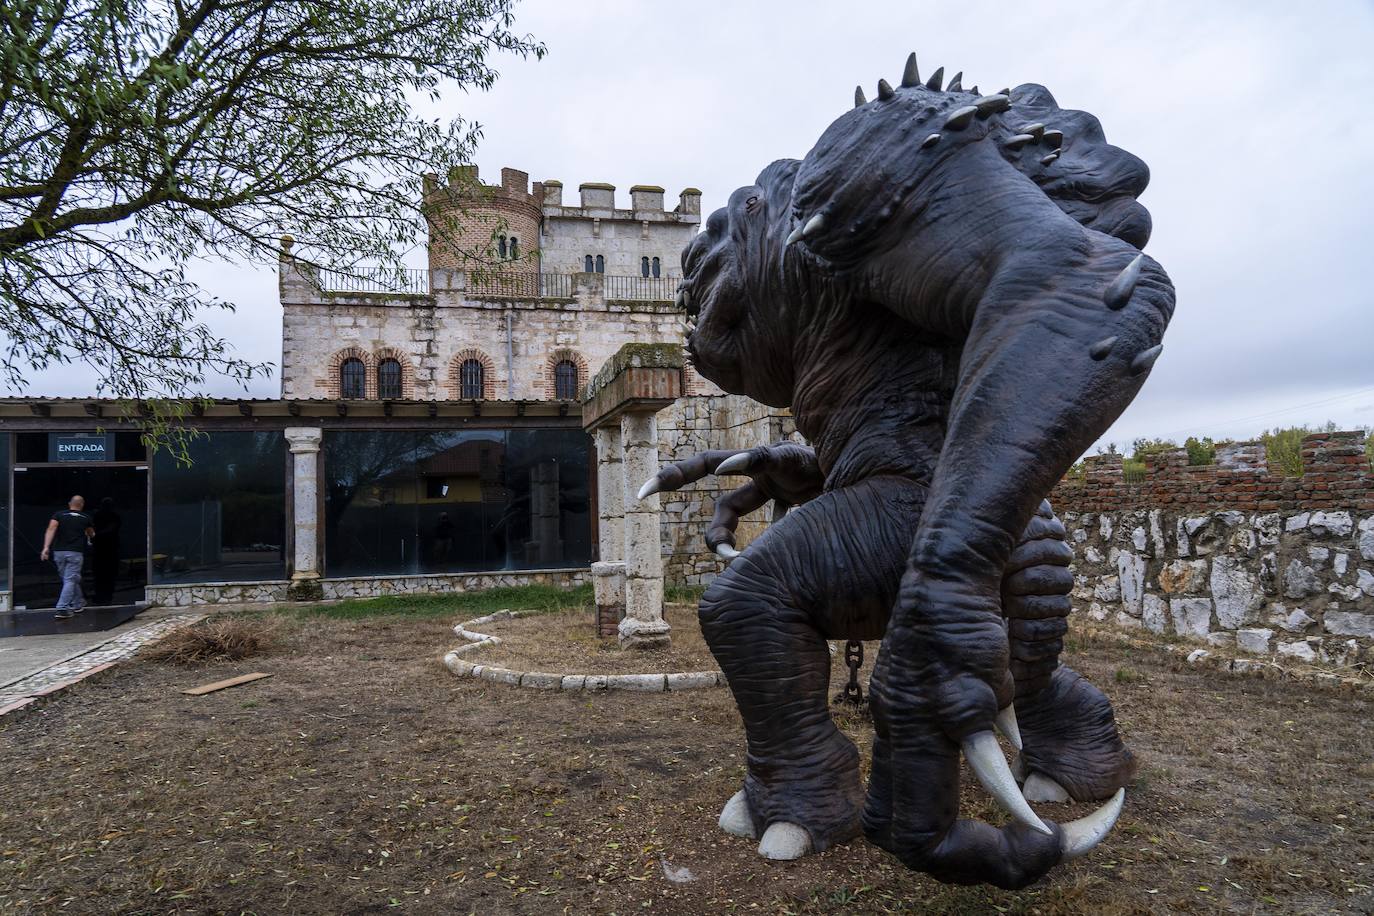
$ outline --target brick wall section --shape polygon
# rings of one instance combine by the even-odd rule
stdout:
[[[495,364],[488,354],[475,348],[460,350],[450,361],[446,398],[456,400],[462,397],[461,373],[463,364],[469,360],[476,359],[483,366],[481,398],[486,399],[493,399],[497,397]]]
[[[556,369],[559,363],[569,361],[575,364],[577,368],[577,384],[576,391],[580,393],[589,379],[588,363],[585,357],[575,350],[565,348],[556,350],[549,354],[544,366],[543,377],[543,398],[550,400],[556,399]]]
[[[1057,511],[1096,512],[1146,508],[1228,510],[1267,512],[1331,509],[1374,511],[1374,476],[1366,452],[1362,431],[1317,433],[1304,438],[1302,445],[1303,476],[1289,478],[1268,468],[1263,445],[1257,441],[1218,447],[1216,465],[1188,467],[1186,451],[1181,449],[1146,457],[1146,479],[1136,484],[1123,480],[1121,456],[1087,456],[1082,479],[1061,481],[1050,498]]]

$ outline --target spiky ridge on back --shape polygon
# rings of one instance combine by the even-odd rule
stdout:
[[[964,91],[961,72],[942,88],[943,68],[939,68],[928,81],[921,82],[915,53],[908,57],[899,89],[880,79],[876,101],[868,103],[860,86],[855,92],[856,107],[877,106],[903,98],[940,117],[932,119],[931,129],[909,139],[921,150],[930,150],[957,134],[998,143],[1003,157],[1031,180],[1066,213],[1085,226],[1118,237],[1141,249],[1148,240],[1151,226],[1149,213],[1135,201],[1148,184],[1149,171],[1142,159],[1107,142],[1099,120],[1087,112],[1060,108],[1048,89],[1038,84],[1025,84],[988,95],[980,95],[977,86]],[[965,134],[969,127],[981,122],[986,129]]]

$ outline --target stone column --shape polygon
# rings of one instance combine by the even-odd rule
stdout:
[[[321,429],[317,427],[292,427],[284,430],[294,462],[293,489],[293,511],[294,557],[292,578],[287,595],[293,600],[317,600],[323,597],[319,570],[318,465],[317,458],[322,437]]]
[[[625,591],[626,613],[619,627],[619,639],[623,646],[641,648],[668,646],[670,628],[663,616],[664,585],[662,568],[659,495],[654,494],[642,500],[637,498],[637,492],[642,483],[658,471],[659,463],[655,410],[631,409],[621,415],[621,432],[624,448],[624,497]]]
[[[626,484],[624,470],[622,437],[619,423],[611,422],[595,430],[597,462],[599,562],[592,564],[591,570],[597,614],[597,632],[599,636],[617,635],[620,622],[625,615],[624,513]]]

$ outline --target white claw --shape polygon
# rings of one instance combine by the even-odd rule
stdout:
[[[659,479],[655,476],[645,482],[638,492],[637,499],[642,500],[651,495],[660,492],[661,488]]]
[[[1115,824],[1124,805],[1124,787],[1117,790],[1113,797],[1095,812],[1083,818],[1061,825],[1062,833],[1060,845],[1063,859],[1068,860],[1082,856],[1098,844],[1110,831]]]
[[[715,548],[715,553],[720,557],[728,561],[740,556],[740,551],[729,545],[722,543]]]
[[[808,854],[812,848],[809,834],[805,829],[797,825],[785,822],[775,822],[767,828],[759,844],[758,851],[761,856],[774,860],[795,860]]]
[[[1047,835],[1052,835],[1050,828],[1036,815],[1022,794],[992,731],[988,730],[973,734],[963,742],[962,747],[965,757],[982,785],[1014,819]]]
[[[1013,704],[999,711],[995,719],[995,726],[1008,740],[1018,752],[1022,750],[1023,744]]]
[[[750,453],[746,451],[731,456],[720,463],[715,472],[716,476],[737,475],[746,473],[750,460]]]
[[[1038,772],[1032,772],[1026,779],[1022,788],[1023,795],[1028,801],[1037,802],[1062,803],[1070,800],[1070,795],[1061,785],[1054,780]]]
[[[746,793],[742,788],[726,803],[721,812],[718,823],[720,828],[726,833],[735,836],[751,839],[756,838],[755,828],[749,807]]]

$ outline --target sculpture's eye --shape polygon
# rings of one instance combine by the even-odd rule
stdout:
[[[750,196],[745,203],[746,212],[752,212],[756,209],[759,199],[757,196]]]

